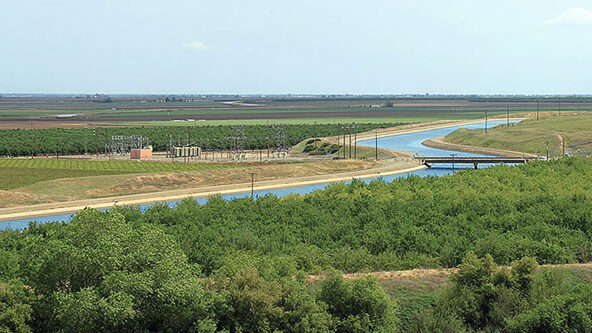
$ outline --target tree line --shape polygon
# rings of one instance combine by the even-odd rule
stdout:
[[[129,136],[136,135],[146,136],[155,151],[164,151],[168,149],[171,143],[176,146],[183,146],[188,143],[200,146],[208,150],[228,150],[231,145],[236,146],[236,140],[231,138],[244,134],[243,149],[259,149],[274,148],[279,145],[290,147],[307,138],[333,136],[344,132],[342,124],[302,124],[300,125],[282,125],[283,129],[277,127],[264,125],[254,125],[244,126],[240,133],[232,126],[223,125],[219,126],[168,126],[146,127],[114,127],[63,129],[22,129],[0,130],[0,156],[29,156],[33,154],[37,156],[51,155],[90,154],[104,154],[106,150],[106,145],[111,142],[112,136],[119,135]],[[384,128],[402,125],[399,123],[360,123],[353,129],[347,128],[348,133],[369,131],[378,128]]]

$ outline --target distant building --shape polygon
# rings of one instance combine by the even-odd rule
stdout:
[[[65,118],[72,118],[77,116],[79,114],[59,114],[55,115],[55,117],[60,119]]]
[[[133,159],[137,159],[141,160],[146,159],[152,159],[152,148],[145,148],[141,149],[131,149],[130,152],[130,158]]]

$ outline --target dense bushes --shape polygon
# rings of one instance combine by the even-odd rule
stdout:
[[[547,269],[537,270],[537,262],[527,257],[513,263],[511,270],[497,267],[490,256],[480,259],[473,255],[467,255],[458,272],[452,276],[450,286],[443,289],[431,307],[415,321],[412,331],[419,332],[519,332],[523,333],[534,332],[589,332],[592,328],[592,287],[589,283],[576,279],[569,271],[562,269]]]
[[[92,210],[80,212],[70,224],[51,224],[32,227],[23,233],[2,231],[0,247],[17,258],[0,258],[3,267],[11,267],[0,279],[0,331],[31,332],[149,332],[353,332],[390,331],[396,321],[395,306],[373,279],[345,283],[338,275],[320,284],[320,291],[310,290],[291,262],[278,258],[261,258],[247,254],[225,258],[225,263],[208,277],[201,274],[199,266],[188,262],[174,238],[164,233],[164,227],[125,221],[123,215],[114,211],[105,213]]]
[[[335,323],[337,327],[337,331],[346,333],[365,332],[393,332],[397,330],[396,308],[395,307],[381,288],[371,279],[360,279],[349,282],[345,282],[341,275],[334,275],[324,282],[320,291],[320,298],[328,305],[328,311],[335,319]]]
[[[323,142],[319,139],[311,139],[306,142],[304,147],[302,151],[305,153],[312,155],[321,155],[334,154],[338,152],[342,146],[340,145],[332,144],[327,142]]]
[[[348,272],[374,270],[404,269],[420,267],[456,267],[470,250],[481,256],[491,254],[497,264],[507,265],[523,256],[533,257],[540,263],[588,262],[592,259],[591,227],[592,219],[592,159],[574,158],[550,162],[538,162],[516,167],[500,167],[459,173],[455,176],[399,179],[389,184],[379,181],[366,184],[358,180],[349,185],[338,184],[306,196],[246,198],[226,202],[220,198],[213,198],[203,207],[191,200],[184,201],[175,208],[157,206],[140,215],[133,209],[121,209],[130,221],[167,226],[165,231],[177,240],[191,263],[197,263],[208,274],[220,267],[225,257],[241,251],[267,257],[285,256],[294,262],[297,268],[311,273],[332,268]]]

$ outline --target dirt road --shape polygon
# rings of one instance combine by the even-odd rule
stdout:
[[[348,280],[352,280],[369,277],[373,277],[380,281],[406,279],[423,279],[435,277],[448,277],[453,273],[458,271],[458,268],[444,268],[440,269],[418,269],[394,271],[368,272],[369,273],[349,273],[343,274],[344,279]],[[574,268],[587,269],[592,269],[592,263],[581,263],[577,264],[550,264],[540,265],[539,268],[547,267],[548,268],[563,268],[570,269]],[[307,282],[313,283],[325,280],[327,276],[323,274],[318,275],[311,275],[307,277]]]

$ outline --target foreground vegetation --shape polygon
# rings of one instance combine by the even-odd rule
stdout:
[[[537,263],[566,263],[589,262],[592,258],[592,200],[592,159],[568,158],[550,162],[534,162],[526,165],[459,172],[456,176],[398,179],[389,184],[381,182],[342,184],[304,196],[246,198],[227,202],[215,197],[202,207],[189,199],[174,208],[156,206],[143,213],[134,208],[119,208],[112,212],[82,211],[68,224],[31,225],[25,232],[0,231],[0,331],[136,331],[259,332],[370,332],[419,331],[589,332],[591,325],[592,288],[583,278],[564,270],[536,270]],[[310,287],[306,282],[306,274],[337,270],[347,272],[461,266],[449,285],[422,297],[409,297],[399,300],[370,277],[349,282],[332,272],[325,281]],[[513,264],[511,272],[495,266]]]
[[[337,184],[309,195],[284,197],[266,196],[254,201],[248,198],[227,202],[217,197],[202,206],[189,199],[174,208],[155,206],[142,215],[133,209],[121,210],[128,220],[166,226],[167,232],[176,237],[191,263],[199,264],[207,274],[221,267],[226,257],[238,251],[244,251],[274,258],[285,255],[291,264],[310,273],[332,268],[347,272],[404,269],[420,267],[456,267],[469,250],[481,256],[491,253],[496,263],[507,265],[525,255],[535,258],[540,263],[588,262],[592,257],[592,245],[589,230],[592,212],[591,192],[592,159],[570,158],[551,162],[538,162],[516,167],[499,167],[462,173],[456,176],[398,179],[389,184],[377,181],[366,184],[358,180],[349,185]]]
[[[30,159],[20,158],[16,159],[6,158],[0,158],[0,172],[3,176],[0,179],[0,190],[16,188],[43,181],[56,179],[121,174],[167,172],[176,172],[239,167],[247,165],[233,164],[211,163],[169,163],[144,161],[140,162],[136,161],[100,161],[65,159]]]
[[[483,130],[474,130],[460,129],[446,136],[443,140],[451,143],[524,152],[545,156],[548,144],[550,157],[562,156],[565,141],[565,149],[572,155],[592,155],[592,116],[568,116],[566,117],[550,117],[539,120],[529,119],[509,127],[502,125],[490,129],[486,135]]]
[[[480,258],[470,253],[464,260],[457,273],[452,275],[450,285],[437,291],[422,313],[417,315],[415,321],[410,322],[407,331],[416,332],[588,332],[592,329],[592,286],[589,273],[581,275],[566,269],[553,269],[545,268],[537,271],[538,265],[534,259],[526,257],[514,262],[510,269],[496,266],[491,256]]]

